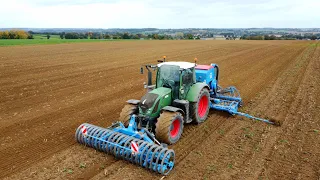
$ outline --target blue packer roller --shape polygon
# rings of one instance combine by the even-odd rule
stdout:
[[[110,154],[114,155],[116,158],[120,158],[141,166],[164,175],[167,175],[173,169],[175,160],[175,154],[173,150],[167,148],[165,144],[161,144],[154,138],[152,134],[145,129],[138,130],[136,126],[135,119],[136,117],[133,115],[130,120],[130,124],[127,128],[120,122],[115,123],[111,126],[107,128],[99,127],[91,124],[85,123],[80,125],[76,131],[75,135],[77,142],[93,148],[100,151]],[[136,154],[131,148],[131,143],[134,142],[138,145],[138,151]],[[85,134],[82,130],[85,126]]]

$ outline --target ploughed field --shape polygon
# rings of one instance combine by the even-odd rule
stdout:
[[[75,129],[84,122],[106,127],[116,120],[127,99],[139,99],[144,94],[143,83],[146,79],[146,75],[141,75],[139,69],[141,64],[154,63],[165,54],[168,61],[178,60],[192,62],[196,56],[199,64],[217,63],[220,67],[220,83],[223,87],[234,85],[240,90],[244,103],[240,111],[266,118],[276,118],[283,123],[281,127],[276,127],[244,118],[231,116],[226,113],[211,110],[207,121],[199,125],[185,125],[182,139],[176,144],[169,147],[174,149],[176,154],[176,166],[165,179],[320,179],[320,43],[309,41],[130,41],[126,42],[106,42],[71,44],[0,47],[0,178],[11,179],[106,179],[161,179],[161,175],[76,143],[74,136]]]

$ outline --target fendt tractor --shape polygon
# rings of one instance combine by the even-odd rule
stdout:
[[[140,70],[143,75],[145,68],[148,72],[148,82],[143,85],[148,91],[140,100],[133,99],[129,100],[120,113],[119,121],[112,124],[110,127],[104,128],[85,123],[79,126],[76,132],[76,140],[80,143],[94,148],[101,151],[112,154],[117,158],[121,158],[140,165],[151,170],[167,175],[173,169],[175,161],[175,154],[173,150],[168,148],[168,145],[174,144],[180,139],[183,132],[184,124],[191,123],[198,124],[204,122],[208,117],[209,110],[213,109],[227,112],[233,115],[238,115],[275,125],[280,125],[279,121],[258,118],[245,113],[238,112],[238,108],[242,105],[242,100],[239,92],[236,88],[232,86],[225,88],[220,87],[218,83],[219,75],[219,68],[217,64],[203,65],[187,62],[166,62],[165,56],[162,60],[158,60],[159,64],[155,65],[144,65]],[[156,80],[153,85],[152,75],[152,71],[156,72]]]

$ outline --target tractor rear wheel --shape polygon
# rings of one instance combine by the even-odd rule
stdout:
[[[180,138],[183,131],[183,116],[178,112],[173,112],[163,111],[157,121],[155,131],[155,135],[158,140],[167,144],[173,144],[177,142]]]
[[[119,121],[120,121],[126,126],[124,127],[128,127],[131,116],[133,114],[137,113],[138,109],[137,105],[130,104],[126,104],[128,105],[125,105],[121,112],[119,117]]]
[[[201,90],[198,96],[197,102],[191,103],[191,115],[194,122],[199,124],[200,123],[204,122],[207,118],[209,112],[210,106],[210,97],[208,89],[205,88]]]

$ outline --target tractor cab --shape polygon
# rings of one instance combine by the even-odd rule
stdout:
[[[192,85],[196,82],[195,79],[195,73],[194,71],[195,63],[183,62],[164,62],[159,64],[158,63],[158,68],[156,80],[156,88],[163,87],[170,88],[172,91],[172,98],[175,99],[185,99],[187,93]]]
[[[162,108],[176,105],[177,102],[184,103],[184,109],[188,108],[186,104],[190,103],[185,99],[187,99],[187,95],[192,86],[196,82],[195,75],[195,63],[183,62],[164,62],[157,65],[156,83],[152,90],[148,91],[139,101],[138,106],[139,115],[140,119],[145,119],[141,122],[145,127],[144,123],[150,123],[150,121],[156,121],[156,118],[158,118]],[[189,119],[189,117],[185,117]]]

